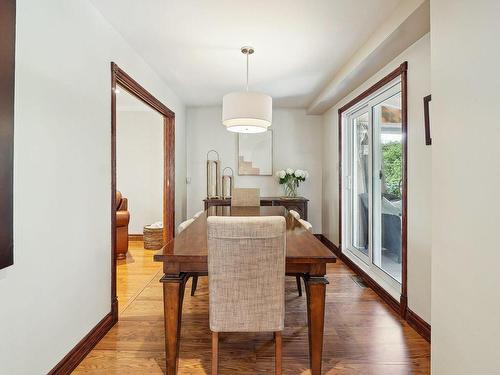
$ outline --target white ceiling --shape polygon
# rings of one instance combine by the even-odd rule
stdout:
[[[256,53],[250,57],[250,90],[266,92],[273,97],[275,106],[306,107],[340,68],[392,12],[400,0],[197,0],[150,0],[146,1],[128,0],[90,0],[105,17],[162,77],[172,90],[189,106],[211,105],[220,104],[225,93],[242,89],[245,82],[245,58],[239,50],[242,45],[250,45],[256,48]]]

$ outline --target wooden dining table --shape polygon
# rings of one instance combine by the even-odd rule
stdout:
[[[328,281],[325,276],[327,263],[336,263],[336,258],[328,248],[324,245],[311,233],[304,228],[284,207],[278,206],[244,207],[212,206],[189,226],[153,256],[155,261],[163,262],[164,275],[160,280],[163,284],[166,354],[166,375],[177,375],[181,326],[182,308],[185,286],[187,279],[192,276],[206,275],[208,270],[207,263],[207,216],[284,216],[286,220],[286,273],[299,275],[303,277],[306,286],[310,368],[312,375],[321,375],[326,287]]]

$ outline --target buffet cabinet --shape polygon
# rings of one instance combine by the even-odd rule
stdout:
[[[278,197],[260,197],[260,206],[283,206],[289,210],[295,210],[300,214],[301,218],[307,221],[308,219],[308,199],[301,197],[292,198]],[[212,198],[210,199],[204,199],[204,208],[206,211],[209,207],[216,206],[231,206],[231,198]]]

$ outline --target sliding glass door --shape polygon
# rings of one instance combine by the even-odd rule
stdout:
[[[349,161],[351,173],[348,179],[350,207],[351,213],[349,216],[349,227],[350,249],[354,254],[368,264],[370,253],[369,212],[369,204],[368,200],[371,189],[369,182],[371,178],[369,168],[371,143],[369,133],[369,114],[367,108],[361,108],[350,116],[351,133],[350,141],[351,151]]]
[[[402,276],[402,194],[403,172],[403,146],[401,84],[398,78],[368,98],[343,116],[343,160],[344,226],[343,230],[346,255],[362,265],[371,276],[395,294],[400,293]]]
[[[374,151],[373,168],[375,172],[373,182],[374,242],[373,263],[383,271],[400,283],[402,274],[401,260],[402,256],[402,181],[403,175],[402,165],[403,161],[401,92],[399,84],[382,94],[379,100],[372,104],[372,118],[374,142]]]

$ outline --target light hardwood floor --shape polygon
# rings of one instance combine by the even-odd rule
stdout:
[[[327,289],[323,367],[323,374],[362,374],[375,375],[430,374],[430,345],[386,306],[371,289],[359,287],[352,279],[353,274],[342,262],[328,266],[328,276],[330,283]],[[74,374],[163,374],[165,370],[162,288],[159,279],[162,273],[158,272],[146,286],[121,312],[119,321],[78,367]],[[186,287],[180,349],[179,374],[201,375],[210,373],[211,336],[208,325],[208,291],[206,278],[201,276],[195,297],[190,297],[190,281]],[[274,348],[272,334],[221,334],[220,345],[220,374],[252,375],[274,373]],[[283,374],[308,375],[308,346],[305,297],[298,297],[294,278],[287,278],[286,293],[286,328],[283,335]],[[134,296],[134,292],[126,291],[123,296]],[[136,272],[128,270],[122,274],[132,275]],[[131,268],[137,266],[137,262],[126,265]]]
[[[162,268],[161,264],[153,261],[153,255],[158,250],[144,250],[144,245],[142,241],[129,241],[129,250],[126,259],[117,261],[117,294],[119,305],[119,315],[123,313],[136,298],[152,280],[157,280],[156,276]]]

